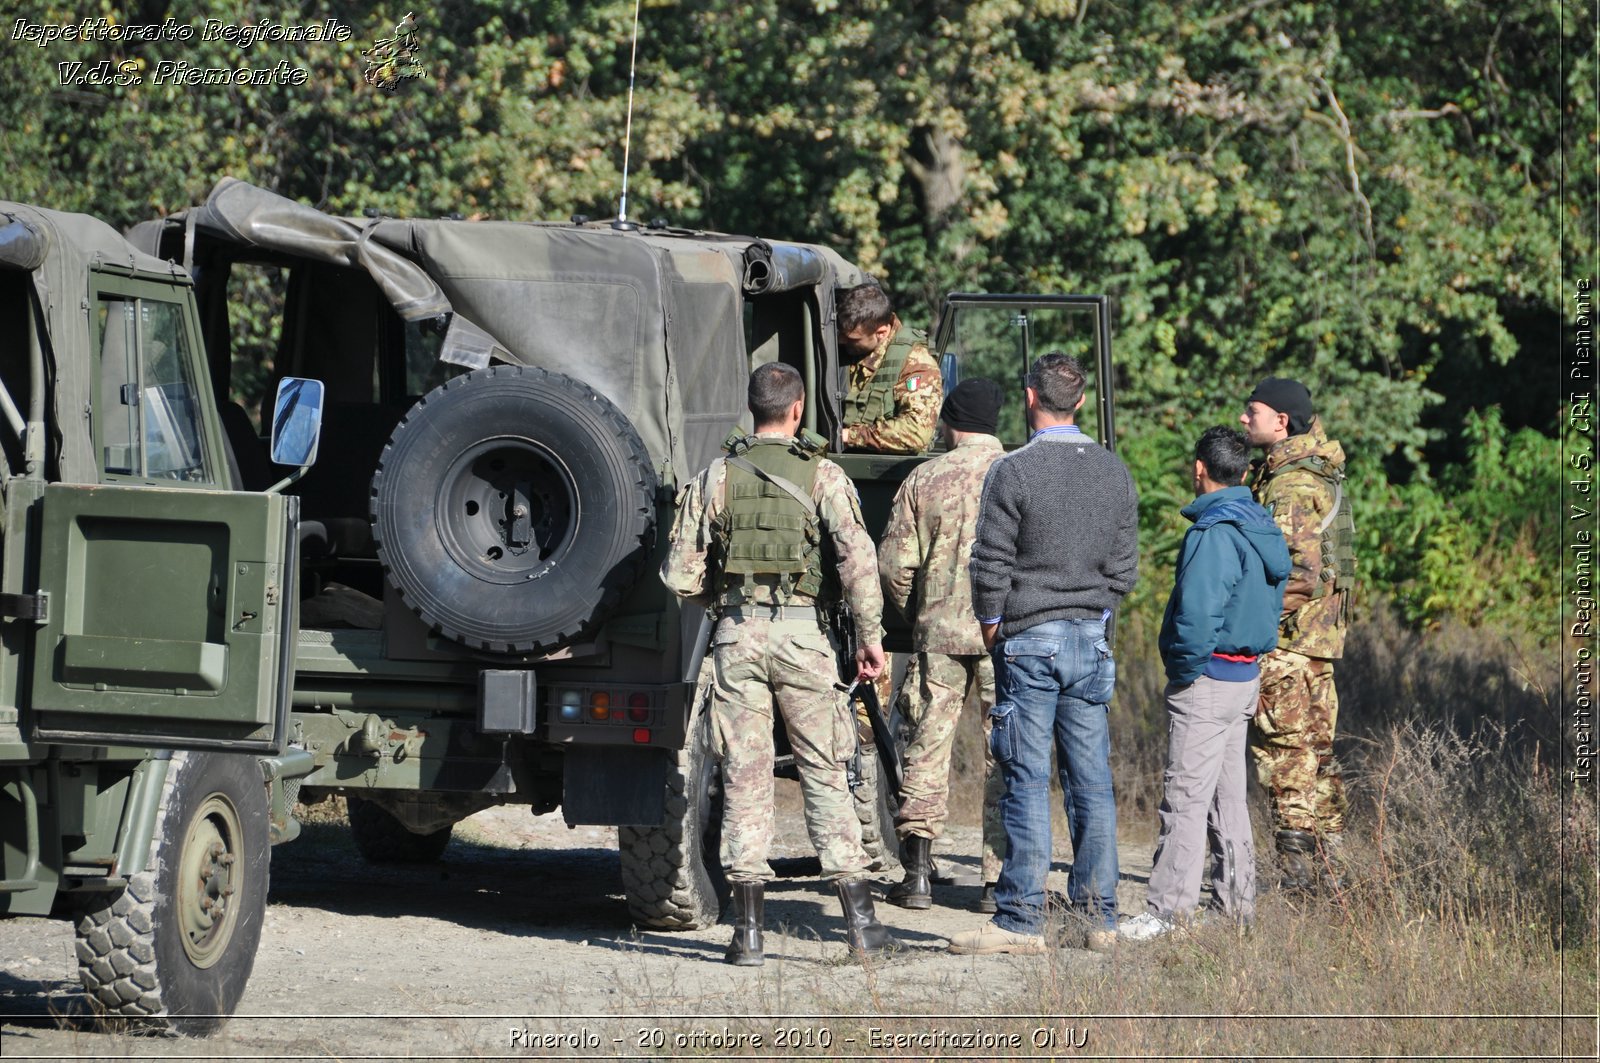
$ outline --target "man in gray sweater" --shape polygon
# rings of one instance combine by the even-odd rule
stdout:
[[[1137,493],[1124,463],[1077,428],[1074,416],[1084,400],[1085,372],[1075,359],[1055,351],[1036,361],[1026,380],[1026,402],[1033,434],[1029,444],[994,463],[985,480],[970,568],[974,608],[996,666],[997,702],[991,713],[991,748],[1007,787],[999,809],[1009,846],[996,891],[997,913],[989,924],[953,937],[950,951],[962,954],[1042,953],[1046,877],[1052,856],[1049,792],[1051,742],[1055,744],[1073,850],[1067,896],[1088,922],[1087,947],[1107,951],[1116,941],[1118,860],[1107,712],[1115,681],[1115,666],[1105,629],[1113,608],[1137,579]]]

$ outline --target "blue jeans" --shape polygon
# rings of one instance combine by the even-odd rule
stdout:
[[[999,809],[1009,848],[996,889],[996,924],[1015,933],[1042,933],[1046,878],[1052,853],[1049,793],[1050,749],[1053,736],[1073,849],[1073,861],[1068,881],[1068,899],[1098,928],[1115,929],[1118,868],[1115,807],[1109,753],[1108,703],[1115,685],[1115,663],[1106,640],[1103,620],[1052,620],[995,643],[997,702],[992,712],[991,750],[1007,785]]]

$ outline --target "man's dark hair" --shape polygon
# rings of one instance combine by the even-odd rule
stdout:
[[[1248,438],[1243,432],[1220,425],[1209,428],[1201,436],[1195,448],[1195,458],[1203,464],[1209,479],[1216,483],[1231,486],[1239,484],[1250,462],[1250,444]]]
[[[847,334],[862,328],[870,332],[892,323],[894,316],[893,304],[881,287],[873,282],[840,291],[837,297],[837,327],[840,334]]]
[[[751,373],[747,391],[747,403],[756,429],[772,426],[783,420],[793,403],[804,398],[804,383],[798,371],[790,365],[777,362],[761,364]]]
[[[1026,386],[1034,390],[1040,407],[1057,416],[1074,413],[1083,394],[1086,382],[1086,375],[1080,363],[1074,358],[1060,351],[1052,351],[1036,360],[1026,376]]]

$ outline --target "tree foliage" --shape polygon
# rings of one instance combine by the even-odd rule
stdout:
[[[879,275],[912,319],[930,319],[946,289],[1104,292],[1112,297],[1124,436],[1229,420],[1255,378],[1270,373],[1305,379],[1371,500],[1462,489],[1450,469],[1483,458],[1480,408],[1496,402],[1507,429],[1554,433],[1559,390],[1541,385],[1565,299],[1555,279],[1593,260],[1583,220],[1595,217],[1593,173],[1564,185],[1564,164],[1593,157],[1595,26],[1572,0],[1179,0],[1166,4],[1114,4],[1101,0],[851,0],[644,0],[628,160],[632,216],[832,244]],[[384,96],[363,81],[360,50],[390,32],[399,10],[364,2],[322,6],[98,1],[90,5],[33,5],[5,18],[68,24],[98,12],[117,24],[303,22],[335,15],[354,30],[350,42],[264,42],[246,51],[222,41],[10,43],[8,76],[0,82],[0,154],[9,196],[89,211],[124,224],[199,201],[220,175],[238,175],[332,210],[534,218],[613,214],[621,191],[634,5],[621,0],[447,2],[417,14],[425,78]],[[164,58],[204,67],[268,66],[283,59],[309,71],[304,86],[63,86],[58,63],[110,59],[150,72]]]

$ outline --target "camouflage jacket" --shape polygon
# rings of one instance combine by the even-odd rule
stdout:
[[[824,459],[819,462],[812,492],[820,520],[832,538],[839,582],[845,599],[855,616],[858,637],[863,643],[881,644],[882,597],[876,576],[876,550],[865,528],[854,484],[837,464]],[[707,608],[715,606],[714,596],[720,574],[711,570],[710,559],[718,537],[714,525],[725,504],[725,473],[723,460],[718,459],[685,486],[678,498],[678,512],[669,536],[670,547],[659,574],[668,589],[679,597]],[[765,604],[810,604],[811,600],[797,593],[785,596],[774,581]]]
[[[1335,591],[1320,598],[1312,598],[1320,579],[1323,562],[1319,529],[1334,503],[1334,492],[1326,481],[1305,468],[1284,470],[1284,466],[1317,455],[1333,465],[1343,466],[1345,459],[1341,444],[1326,437],[1319,419],[1314,418],[1307,433],[1291,436],[1273,445],[1254,470],[1251,488],[1256,500],[1272,514],[1289,546],[1292,570],[1286,583],[1280,625],[1279,648],[1317,658],[1332,659],[1342,657],[1345,632],[1344,593]]]
[[[897,491],[879,551],[879,572],[885,593],[914,624],[914,647],[919,651],[957,655],[984,653],[981,632],[974,614],[968,570],[985,476],[993,463],[1005,453],[999,440],[993,435],[976,434],[965,438],[955,449],[915,468]]]
[[[847,367],[848,396],[853,399],[868,385],[884,361],[890,345],[910,340],[910,348],[893,390],[894,413],[871,421],[844,425],[841,437],[845,447],[879,452],[908,454],[925,452],[932,443],[943,396],[941,374],[938,364],[920,333],[902,338],[909,331],[900,325],[886,342],[862,360]]]

